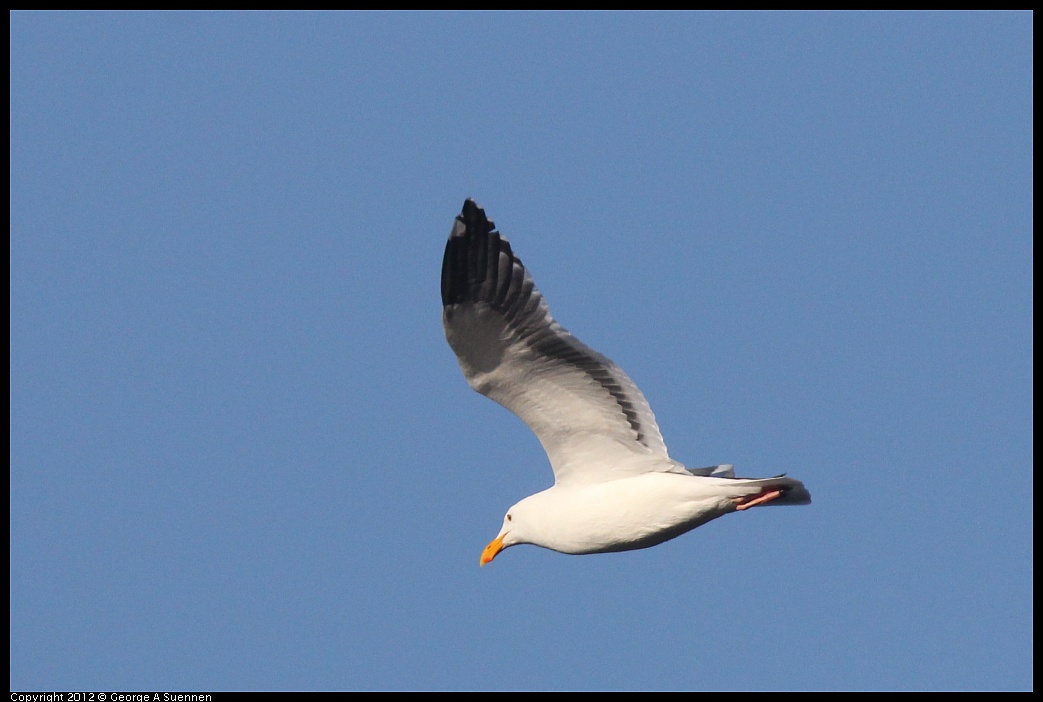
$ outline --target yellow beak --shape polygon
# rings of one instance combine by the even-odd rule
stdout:
[[[484,548],[480,558],[480,566],[483,566],[492,561],[500,551],[504,548],[503,541],[506,534],[501,534]]]

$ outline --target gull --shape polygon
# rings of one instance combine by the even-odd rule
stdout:
[[[516,502],[507,512],[498,535],[481,552],[480,565],[484,566],[506,548],[526,543],[567,554],[590,554],[646,548],[668,541],[725,514],[761,506],[810,504],[810,495],[801,482],[783,475],[758,479],[736,478],[731,464],[692,469],[671,459],[649,404],[632,380],[610,359],[588,347],[555,321],[528,271],[481,207],[467,199],[451,230],[443,260],[441,283],[444,332],[470,386],[515,414],[533,431],[547,454],[554,476],[553,486]]]

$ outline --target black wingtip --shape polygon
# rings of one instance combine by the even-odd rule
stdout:
[[[502,303],[509,289],[512,279],[509,268],[501,275],[499,268],[502,255],[507,263],[514,259],[509,243],[495,231],[495,225],[472,199],[468,198],[464,203],[461,213],[456,217],[444,254],[441,286],[443,306],[467,302]]]
[[[495,228],[494,222],[488,219],[484,210],[475,203],[473,199],[469,198],[465,200],[461,213],[457,218],[465,227],[463,234],[484,234],[493,232]]]

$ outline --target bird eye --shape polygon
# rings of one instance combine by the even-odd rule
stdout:
[[[512,515],[508,513],[506,517],[507,521],[511,521],[512,519]]]

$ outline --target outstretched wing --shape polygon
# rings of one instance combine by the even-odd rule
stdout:
[[[509,409],[532,429],[548,454],[557,482],[601,480],[649,470],[677,472],[684,469],[671,460],[649,405],[636,385],[610,360],[583,344],[554,320],[527,270],[481,208],[468,198],[456,220],[446,247],[442,271],[443,320],[446,336],[471,387]]]

